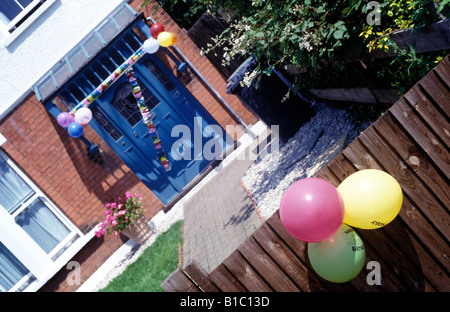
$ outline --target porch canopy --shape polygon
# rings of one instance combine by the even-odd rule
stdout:
[[[38,99],[56,119],[62,109],[55,104],[60,103],[65,105],[69,111],[89,94],[86,90],[93,90],[142,46],[143,42],[137,32],[141,32],[150,38],[150,30],[144,19],[143,14],[137,14],[128,4],[123,3],[106,18],[78,44],[73,48],[44,75],[32,88]]]

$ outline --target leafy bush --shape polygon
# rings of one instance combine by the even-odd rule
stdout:
[[[400,57],[394,58],[399,68],[407,68],[411,73],[420,73],[427,72],[439,57],[445,56],[446,51],[415,57],[415,50],[404,51],[389,41],[389,35],[395,31],[429,24],[434,21],[428,6],[432,1],[405,0],[379,0],[381,25],[368,25],[367,16],[371,9],[369,0],[337,0],[333,1],[321,0],[258,0],[246,1],[224,0],[189,0],[192,12],[207,11],[220,14],[228,20],[229,28],[214,39],[215,44],[207,47],[204,52],[208,53],[216,46],[224,46],[223,65],[238,57],[255,56],[258,61],[256,68],[245,76],[244,82],[249,86],[255,78],[265,74],[270,75],[273,67],[281,71],[287,66],[299,69],[304,75],[293,76],[295,86],[300,89],[310,86],[327,87],[322,78],[327,75],[336,75],[348,65],[340,59],[350,50],[357,55],[368,49],[395,49]],[[371,79],[384,78],[393,61],[388,59],[381,62],[374,62],[379,70]],[[418,76],[411,74],[404,87],[406,88],[416,81]],[[174,4],[189,1],[187,0],[162,0],[161,2]],[[385,82],[394,87],[398,87],[398,83],[392,79]],[[440,4],[440,11],[448,4],[449,0],[442,0]],[[374,63],[370,60],[366,62],[365,67],[369,67]]]

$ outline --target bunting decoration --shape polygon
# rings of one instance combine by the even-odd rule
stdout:
[[[127,75],[139,108],[142,116],[144,124],[146,125],[151,136],[154,145],[158,155],[160,162],[166,171],[172,170],[169,162],[165,151],[162,145],[160,138],[158,134],[151,118],[150,117],[150,113],[145,103],[145,100],[141,92],[141,90],[136,78],[132,67],[127,70]]]

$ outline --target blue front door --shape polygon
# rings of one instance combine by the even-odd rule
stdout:
[[[145,55],[133,68],[147,105],[153,117],[153,122],[162,142],[172,168],[170,171],[165,171],[157,156],[156,150],[147,127],[143,122],[142,117],[126,75],[117,80],[91,107],[94,117],[90,124],[99,134],[102,138],[115,152],[154,193],[165,204],[169,203],[188,183],[208,166],[212,161],[211,157],[205,157],[203,147],[208,146],[207,152],[218,152],[225,151],[227,141],[225,132],[221,129],[210,115],[180,82],[164,65],[155,55]],[[211,146],[220,146],[220,150],[211,150]]]

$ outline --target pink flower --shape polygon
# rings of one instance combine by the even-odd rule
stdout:
[[[119,204],[118,207],[119,210],[123,208],[123,204]]]
[[[114,209],[118,206],[117,205],[114,201],[113,203],[111,203],[110,207],[112,208],[110,209]]]
[[[99,238],[103,236],[106,232],[107,230],[103,228],[97,231],[95,231],[95,236]]]
[[[111,205],[112,204],[109,203],[105,204],[105,209],[109,210]]]
[[[114,220],[116,219],[112,216],[110,215],[108,215],[106,219],[106,222],[109,223],[110,223]]]
[[[126,197],[127,200],[132,197],[132,194],[128,191],[125,193]]]
[[[118,215],[125,215],[126,214],[126,210],[122,210],[118,212]]]
[[[107,216],[113,213],[112,212],[111,210],[107,210],[106,212],[105,210],[104,216]]]
[[[117,220],[113,220],[111,224],[112,226],[116,226],[118,224]]]

